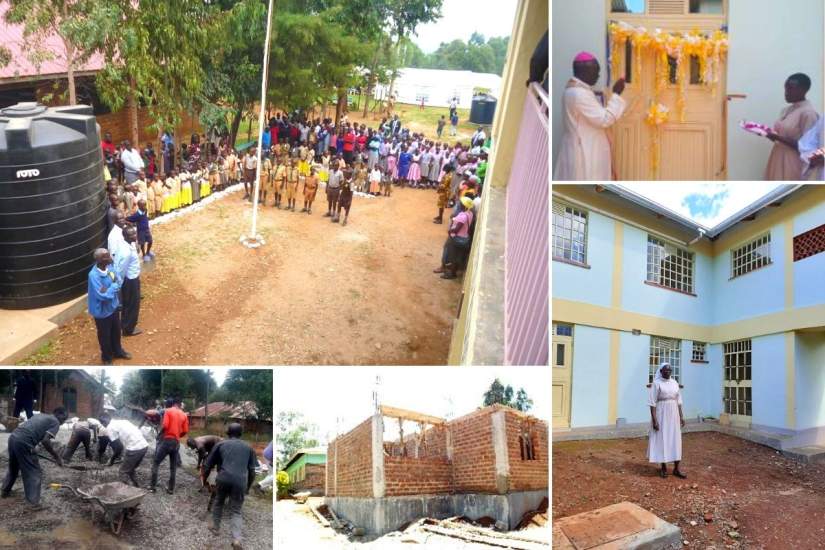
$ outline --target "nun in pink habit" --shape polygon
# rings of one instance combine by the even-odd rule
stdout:
[[[600,67],[595,55],[582,51],[574,58],[573,67],[574,76],[568,82],[562,97],[562,118],[564,128],[554,174],[554,181],[608,181],[613,179],[611,148],[607,130],[620,119],[626,108],[626,102],[621,96],[625,86],[625,80],[621,78],[615,82],[612,89],[613,93],[604,107],[592,88],[598,81],[600,73]]]

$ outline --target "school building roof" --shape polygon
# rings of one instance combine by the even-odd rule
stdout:
[[[64,54],[65,50],[62,41],[55,33],[37,41],[36,49],[32,39],[24,38],[24,29],[22,25],[12,24],[5,21],[5,15],[8,10],[8,4],[4,2],[0,4],[0,43],[11,51],[11,62],[4,67],[0,67],[0,82],[14,80],[35,80],[65,76],[67,72],[67,66]],[[79,76],[97,71],[103,68],[104,64],[103,56],[95,53],[89,60],[75,68],[76,75]],[[39,50],[49,51],[51,55],[39,60],[37,54]]]

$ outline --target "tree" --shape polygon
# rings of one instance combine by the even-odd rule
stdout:
[[[503,385],[497,377],[491,384],[490,388],[483,394],[483,406],[489,406],[495,404],[500,404],[525,412],[529,411],[532,407],[533,403],[523,388],[519,388],[514,400],[514,390],[512,386],[508,385]]]
[[[317,432],[317,426],[305,420],[302,414],[296,411],[282,411],[278,413],[277,426],[278,436],[277,441],[278,451],[277,462],[278,468],[284,467],[289,460],[299,449],[303,448],[316,447],[319,443],[315,435]]]
[[[68,82],[69,104],[74,105],[77,101],[74,71],[89,58],[94,50],[83,47],[78,37],[79,26],[93,5],[87,0],[8,0],[9,7],[5,14],[5,22],[23,25],[23,36],[27,43],[27,56],[36,66],[41,62],[53,57],[55,53],[44,47],[44,41],[51,36],[57,36],[62,42]],[[3,56],[0,54],[0,66],[8,65],[8,60],[3,64]],[[8,49],[2,48],[10,55]]]
[[[428,68],[447,70],[465,70],[498,74],[503,73],[509,39],[508,37],[490,37],[485,44],[483,35],[474,32],[466,43],[458,38],[448,43],[441,43],[438,49],[430,54],[425,54],[415,47],[412,51],[404,56],[403,65],[411,67]]]
[[[436,20],[441,17],[442,0],[387,0],[389,9],[389,19],[388,23],[396,40],[395,48],[397,52],[402,40],[414,32],[418,25]],[[393,97],[394,85],[398,66],[396,66],[391,77],[388,96]]]
[[[261,81],[267,5],[259,0],[224,0],[221,4],[222,11],[212,33],[209,34],[209,44],[201,53],[201,61],[205,72],[204,85],[200,99],[200,122],[208,130],[226,131],[229,135],[229,143],[234,146],[240,124],[260,94]]]
[[[223,385],[226,395],[225,401],[234,405],[248,401],[255,402],[258,420],[271,420],[273,412],[272,405],[272,389],[273,379],[272,370],[233,369],[229,371]]]
[[[139,136],[137,112],[140,104],[147,106],[152,123],[151,127],[160,133],[164,128],[175,127],[180,121],[180,111],[192,107],[203,88],[204,70],[199,58],[220,18],[212,16],[220,9],[218,4],[198,0],[177,0],[173,2],[135,2],[131,0],[111,0],[107,2],[92,2],[93,7],[86,18],[78,23],[78,35],[86,48],[99,50],[108,61],[96,77],[97,88],[103,101],[113,110],[120,110],[125,104],[128,109],[131,141],[137,145]]]

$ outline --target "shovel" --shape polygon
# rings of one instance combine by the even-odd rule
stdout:
[[[100,465],[87,466],[85,465],[63,464],[65,465],[63,467],[79,471],[85,471],[102,470],[104,466]],[[55,464],[58,464],[53,458],[42,455],[38,453],[36,456],[39,458]]]

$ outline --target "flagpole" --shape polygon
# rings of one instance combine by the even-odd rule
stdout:
[[[262,237],[257,232],[257,219],[259,200],[260,181],[263,155],[262,146],[262,136],[265,122],[264,117],[266,101],[266,91],[267,87],[272,20],[274,5],[274,0],[269,0],[268,4],[266,33],[264,46],[263,67],[263,71],[261,87],[261,98],[259,108],[259,117],[257,147],[257,163],[253,199],[252,222],[250,232],[247,236],[241,236],[241,242],[249,248],[256,248],[264,244]]]

